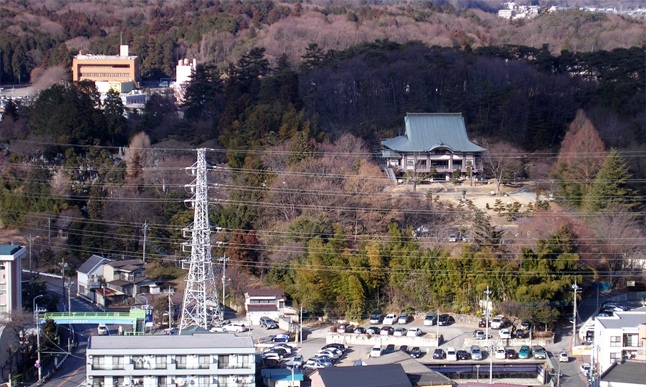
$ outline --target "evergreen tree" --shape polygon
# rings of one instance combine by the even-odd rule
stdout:
[[[628,181],[631,176],[629,169],[624,161],[619,155],[616,149],[612,149],[602,166],[585,198],[584,204],[585,210],[592,213],[603,210],[610,207],[615,210],[619,209],[626,210],[635,210],[638,204],[636,200],[636,191],[628,186]]]
[[[316,147],[315,143],[309,138],[308,134],[304,131],[298,131],[292,138],[291,143],[289,149],[289,154],[287,162],[291,167],[305,160],[315,157]]]
[[[192,75],[191,80],[186,88],[184,96],[184,100],[181,106],[185,109],[185,117],[192,121],[197,121],[202,119],[213,120],[217,114],[217,110],[219,98],[222,92],[222,86],[217,69],[212,65],[207,65],[199,64]]]
[[[124,116],[124,108],[123,103],[118,93],[112,89],[109,89],[104,103],[104,115],[106,122],[107,131],[111,139],[113,145],[121,144],[122,137],[126,131],[126,120]]]
[[[313,70],[319,67],[323,62],[325,58],[325,54],[322,50],[317,43],[310,43],[306,49],[305,55],[301,56],[303,60],[301,66],[301,70],[305,72]]]

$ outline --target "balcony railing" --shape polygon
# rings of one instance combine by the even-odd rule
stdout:
[[[92,366],[92,370],[123,370],[125,369],[125,365],[121,364],[93,364]]]

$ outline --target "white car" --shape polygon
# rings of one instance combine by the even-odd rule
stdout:
[[[373,347],[371,351],[370,352],[370,357],[380,357],[382,353],[382,351],[381,346],[377,345],[378,346]]]
[[[565,362],[565,363],[569,362],[569,355],[566,351],[562,351],[564,352],[559,353],[558,358],[559,358],[559,362]]]
[[[292,357],[289,362],[286,363],[286,366],[291,367],[302,367],[304,362],[303,358],[301,355],[297,355],[293,357]]]
[[[243,323],[230,323],[228,324],[223,326],[222,329],[225,332],[233,332],[237,333],[244,332],[248,330]]]
[[[408,321],[408,314],[405,312],[401,312],[400,317],[399,315],[398,323],[401,324],[406,324]]]
[[[383,321],[383,324],[386,325],[392,325],[396,323],[398,318],[396,314],[387,314]]]
[[[446,360],[451,361],[457,361],[457,352],[454,347],[450,347],[447,349],[446,356]]]
[[[591,364],[589,363],[582,363],[580,367],[581,373],[586,376],[589,376],[591,369]]]
[[[454,243],[452,242],[457,242],[457,235],[455,234],[450,234],[448,238],[448,241]]]
[[[437,315],[434,313],[429,313],[425,318],[423,324],[426,326],[432,326],[436,324],[437,322]]]
[[[499,335],[500,339],[511,339],[511,331],[508,329],[502,329],[499,331]]]
[[[471,348],[471,356],[472,360],[482,360],[482,353],[479,347],[480,346],[474,345]]]
[[[393,336],[398,337],[406,336],[407,334],[407,329],[405,328],[399,327],[397,328],[396,328],[393,334]]]
[[[496,315],[493,319],[490,324],[490,327],[493,329],[500,329],[502,325],[504,317],[503,315]]]
[[[279,362],[282,361],[282,357],[283,358],[279,353],[271,351],[270,351],[262,354],[262,358],[265,360],[274,360]]]
[[[497,347],[495,351],[495,359],[504,360],[506,357],[506,352],[504,347]]]
[[[407,331],[406,336],[410,337],[414,337],[421,336],[423,332],[418,328],[412,328]]]
[[[317,352],[315,356],[327,356],[335,360],[340,358],[340,355],[337,353],[333,351],[329,350],[321,350]]]
[[[310,359],[304,364],[303,368],[310,369],[327,368],[332,367],[332,364],[328,362],[324,362],[316,359]]]
[[[98,335],[108,335],[109,333],[109,331],[106,325],[102,324],[99,324],[97,328],[97,331]]]

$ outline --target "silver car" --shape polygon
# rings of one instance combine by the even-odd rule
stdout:
[[[479,346],[477,345],[473,345],[471,348],[471,356],[472,360],[482,360],[482,353]]]

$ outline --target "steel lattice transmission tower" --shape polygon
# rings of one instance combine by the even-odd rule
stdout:
[[[190,250],[189,271],[186,281],[182,314],[179,330],[192,326],[198,326],[208,330],[210,323],[218,323],[221,317],[211,252],[211,232],[208,217],[208,183],[207,174],[208,166],[206,162],[206,149],[197,149],[197,162],[187,169],[191,175],[195,176],[195,180],[190,184],[186,185],[194,194],[192,198],[186,201],[192,203],[194,210],[194,220],[192,225],[184,230],[192,234],[191,241],[185,244]]]

